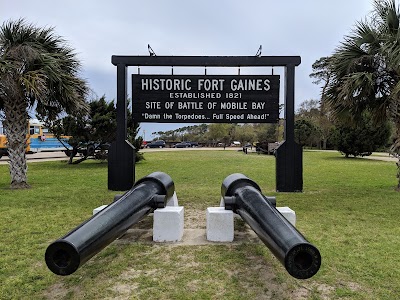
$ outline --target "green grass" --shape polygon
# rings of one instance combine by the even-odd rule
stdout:
[[[68,165],[62,162],[29,163],[28,177],[32,188],[28,190],[10,190],[7,165],[0,165],[0,283],[0,299],[132,299],[296,299],[303,295],[303,299],[396,299],[400,293],[400,228],[399,224],[400,194],[394,191],[396,169],[394,163],[362,159],[344,159],[340,154],[329,152],[304,152],[304,193],[275,193],[275,162],[272,156],[247,155],[234,151],[182,151],[144,153],[146,160],[136,166],[137,179],[155,171],[164,171],[173,178],[180,203],[188,214],[192,209],[205,211],[208,206],[218,206],[222,180],[231,173],[240,172],[256,181],[266,195],[276,196],[278,206],[289,206],[297,212],[297,227],[322,253],[322,266],[318,274],[308,280],[302,281],[291,278],[262,243],[222,244],[195,246],[176,246],[143,242],[129,244],[114,242],[94,257],[71,276],[64,277],[56,276],[48,270],[44,261],[44,252],[49,244],[91,216],[92,208],[111,202],[115,193],[107,190],[107,164],[91,161],[76,165]]]

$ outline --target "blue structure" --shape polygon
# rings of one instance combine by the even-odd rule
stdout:
[[[61,151],[69,149],[71,150],[72,146],[68,144],[68,139],[64,138],[61,138],[62,144],[57,138],[53,137],[49,138],[44,138],[46,139],[42,140],[41,137],[35,138],[37,137],[31,137],[29,143],[30,141],[30,152],[52,151]]]

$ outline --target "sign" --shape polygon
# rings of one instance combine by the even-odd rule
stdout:
[[[273,75],[155,75],[134,75],[132,77],[132,108],[133,118],[138,122],[179,123],[276,123],[279,119],[279,75]]]

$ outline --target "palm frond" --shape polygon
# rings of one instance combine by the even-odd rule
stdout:
[[[0,69],[2,73],[7,72],[14,75],[8,78],[17,78],[19,85],[0,86],[1,90],[0,95],[14,93],[14,98],[18,95],[24,95],[27,106],[32,106],[39,103],[48,110],[53,108],[58,111],[64,111],[72,113],[76,112],[80,110],[87,111],[88,107],[86,100],[88,89],[86,81],[79,77],[80,63],[77,59],[73,49],[67,45],[64,39],[54,33],[54,27],[43,28],[39,28],[31,24],[27,24],[23,18],[18,20],[5,22],[0,29],[0,49],[1,59],[5,62]],[[11,92],[10,87],[19,86],[19,90],[13,89]],[[8,66],[7,71],[3,66],[4,64]]]

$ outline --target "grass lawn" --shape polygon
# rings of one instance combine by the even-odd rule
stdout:
[[[60,161],[29,164],[28,177],[32,188],[28,190],[9,190],[8,165],[0,165],[0,299],[387,299],[399,299],[400,291],[400,193],[394,191],[396,170],[395,163],[363,159],[344,159],[339,153],[304,151],[304,193],[275,193],[275,161],[273,156],[255,155],[232,151],[161,151],[145,153],[146,160],[136,166],[136,179],[155,171],[167,172],[174,181],[180,205],[185,206],[185,228],[205,228],[205,223],[199,222],[199,214],[205,218],[206,207],[219,205],[221,183],[228,174],[240,172],[256,181],[266,195],[277,197],[277,206],[288,206],[297,212],[297,227],[322,253],[322,265],[318,274],[307,280],[298,280],[291,277],[261,242],[220,243],[201,245],[156,244],[147,240],[132,243],[117,240],[95,256],[72,275],[65,277],[55,275],[48,270],[44,260],[44,253],[48,245],[91,216],[93,208],[110,203],[116,193],[107,190],[107,164],[94,161],[87,161],[78,165],[69,165]],[[191,215],[197,224],[191,224]]]

